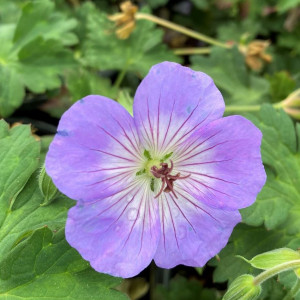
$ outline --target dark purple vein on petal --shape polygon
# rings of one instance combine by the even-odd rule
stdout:
[[[212,186],[209,186],[200,181],[195,179],[196,178],[190,178],[190,180],[192,180],[207,188],[208,189],[212,190],[221,194],[225,195],[229,197],[233,197],[236,198],[236,196],[233,196],[223,192],[211,187]]]
[[[210,114],[210,112],[201,122],[196,124],[193,128],[186,132],[182,135],[180,137],[175,143],[174,146],[179,147],[180,145],[181,144],[185,142],[183,139],[188,135],[194,131],[196,130],[196,128],[206,121]]]
[[[180,212],[185,219],[189,224],[195,233],[197,234],[197,233],[192,224],[186,216],[180,207],[175,199],[172,194],[169,194],[172,200],[177,207]]]
[[[121,125],[119,121],[112,117],[117,123],[122,130],[124,134],[124,135],[132,146],[137,153],[139,153],[138,146],[133,144],[132,139],[129,138],[125,130],[122,125]]]
[[[181,124],[177,130],[173,135],[170,140],[171,142],[173,139],[185,125],[192,116],[197,108],[198,108],[200,100],[199,100],[198,104],[196,106],[193,110],[189,115],[185,121]]]
[[[152,138],[153,146],[155,146],[154,135],[154,134],[151,121],[150,116],[149,102],[148,101],[149,99],[147,98],[147,116],[150,129]]]
[[[222,145],[228,142],[229,141],[224,141],[226,142],[221,142],[210,147],[202,150],[182,160],[188,161],[186,160],[188,160],[203,153],[215,148],[218,146]]]
[[[102,127],[98,126],[102,131],[103,131],[114,140],[124,148],[125,150],[138,159],[140,158],[130,150],[122,143],[111,134]]]
[[[174,222],[173,217],[169,203],[167,198],[165,194],[165,199],[167,203],[169,209],[169,213],[171,218],[172,225],[174,232],[174,234],[176,241],[177,246],[180,251],[180,249],[178,241],[177,234]]]
[[[165,253],[166,251],[166,246],[165,231],[165,225],[164,220],[165,222],[164,206],[163,204],[162,197],[160,197],[161,201],[159,202],[161,202],[162,212],[162,225],[163,233],[164,247]]]
[[[172,119],[174,108],[176,100],[176,98],[173,103],[173,104],[169,120],[169,122],[167,127],[167,131],[166,129],[164,137],[162,144],[160,148],[160,150],[162,149],[164,144],[166,140],[166,138],[168,134],[170,126]]]
[[[130,123],[129,125],[132,135],[133,136],[138,149],[140,149],[140,144],[141,144],[139,139],[137,135],[136,137],[136,135]]]
[[[98,216],[98,217],[102,215],[102,214],[110,209],[119,203],[125,198],[132,192],[133,189],[134,191],[134,187],[131,189],[125,194],[111,205],[100,213],[96,215]],[[110,225],[109,226],[109,227],[117,221],[118,221],[130,203],[132,203],[132,202],[137,194],[139,190],[137,190],[137,192],[132,196],[131,200],[127,203],[125,207],[117,219]]]
[[[141,116],[140,114],[139,118],[140,117],[141,122],[143,126],[144,132],[146,133],[147,137],[146,139],[143,133],[142,135],[144,140],[147,141],[148,146],[151,148],[152,146],[151,139],[148,134],[148,132],[145,125],[143,121],[143,118]]]
[[[213,179],[218,180],[223,182],[232,184],[239,185],[239,184],[234,182],[225,180],[226,179],[220,178],[215,176],[202,173],[190,171],[187,173],[189,173],[202,176]]]
[[[148,199],[145,199],[144,202],[144,211],[143,220],[142,231],[141,238],[140,249],[138,255],[140,255],[142,248],[143,243],[144,231],[145,226],[146,210],[146,206],[148,201],[149,203]],[[151,228],[150,229],[151,231]]]
[[[128,236],[124,244],[123,248],[123,250],[126,245],[128,241],[129,240],[132,233],[133,229],[134,228],[137,221],[140,215],[140,212],[141,206],[143,202],[143,197],[141,197],[140,204],[138,210],[138,212],[135,219],[133,224],[131,228]],[[145,189],[144,192],[145,194]]]
[[[119,173],[116,175],[103,179],[94,183],[88,185],[88,186],[92,186],[97,184],[102,183],[109,180],[119,177],[128,173],[131,173],[131,171],[124,171],[126,172]],[[129,174],[125,176],[123,177],[126,178]]]
[[[132,174],[127,174],[127,175],[122,178],[121,178],[118,180],[114,182],[113,182],[109,185],[102,189],[102,191],[104,191],[108,189],[113,186],[115,186],[120,182],[124,181],[125,179],[129,179],[131,177],[132,179]]]
[[[196,204],[187,197],[183,195],[183,194],[178,191],[176,192],[180,195],[195,207],[199,209],[203,212],[205,213],[213,219],[218,222],[220,221],[215,218],[209,213],[201,207]],[[186,193],[191,196],[187,191],[183,189]]]
[[[233,159],[228,159],[226,160],[213,161],[203,162],[196,163],[184,164],[180,165],[181,167],[184,166],[188,166],[199,165],[210,164],[223,162],[227,162],[232,160]]]
[[[158,151],[159,148],[159,134],[160,118],[160,108],[161,94],[161,90],[160,93],[158,105],[157,118],[157,136],[156,147]]]
[[[176,158],[177,160],[189,154],[197,148],[202,145],[206,142],[220,133],[222,131],[218,131],[218,132],[210,136],[204,140],[199,143],[198,144],[198,140],[195,140],[191,143],[187,145],[184,149],[180,151]],[[189,148],[194,147],[191,149]]]
[[[107,152],[102,150],[89,148],[89,150],[90,150],[102,153],[118,158],[128,161],[132,162],[136,162],[134,160],[130,159],[117,155]]]

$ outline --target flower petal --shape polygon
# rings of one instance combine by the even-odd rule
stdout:
[[[184,191],[177,189],[178,200],[170,193],[164,193],[159,200],[159,205],[162,233],[154,259],[156,264],[160,267],[167,268],[171,268],[179,264],[183,264],[188,266],[201,267],[211,258],[217,254],[227,243],[233,229],[236,224],[242,220],[238,211],[231,211],[212,208],[198,201]]]
[[[157,202],[153,201],[152,190],[145,188],[145,183],[140,183],[140,180],[133,183],[122,191],[110,197],[91,203],[79,203],[69,211],[66,227],[66,238],[70,245],[78,250],[84,259],[90,261],[91,265],[96,271],[126,278],[134,276],[144,269],[151,261],[155,253],[160,235],[160,226]]]
[[[221,94],[210,77],[202,72],[196,72],[188,68],[175,63],[167,62],[163,62],[152,67],[149,73],[143,80],[138,88],[135,96],[133,109],[135,122],[141,139],[145,148],[157,154],[169,152],[185,137],[187,137],[193,130],[197,129],[211,121],[222,117],[224,110],[224,102]]]
[[[260,147],[262,135],[259,129],[253,125],[250,121],[240,116],[230,116],[212,122],[205,127],[194,133],[184,145],[178,150],[174,156],[174,162],[176,165],[176,170],[184,174],[191,174],[189,178],[176,182],[177,186],[187,190],[202,202],[214,207],[219,208],[238,209],[246,207],[253,203],[265,182],[266,176],[261,158]]]
[[[127,111],[120,105],[114,101],[101,96],[88,96],[74,104],[62,117],[59,124],[57,133],[51,145],[46,158],[46,171],[52,178],[55,184],[61,192],[74,199],[88,201],[94,200],[109,195],[125,186],[132,181],[136,173],[139,169],[139,162],[141,158],[140,149],[140,142],[135,129],[135,125],[133,119]]]

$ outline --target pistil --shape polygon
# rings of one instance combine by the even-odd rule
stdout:
[[[178,198],[174,190],[174,181],[178,180],[179,179],[184,179],[189,178],[190,174],[186,176],[181,176],[179,172],[175,175],[171,175],[172,170],[173,172],[174,165],[172,160],[170,160],[170,162],[171,166],[169,167],[167,163],[160,163],[160,167],[159,169],[156,165],[152,166],[150,171],[154,177],[155,177],[162,180],[162,183],[161,188],[157,195],[156,194],[155,198],[159,197],[162,193],[163,192],[169,193],[170,192],[175,196],[173,197]]]

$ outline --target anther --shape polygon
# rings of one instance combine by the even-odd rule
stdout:
[[[162,183],[161,188],[157,195],[156,194],[155,198],[159,197],[162,193],[163,192],[169,193],[170,192],[175,196],[173,197],[178,198],[174,190],[174,186],[173,183],[178,179],[184,179],[188,178],[191,174],[185,175],[187,176],[181,176],[179,172],[175,175],[170,175],[173,170],[174,165],[172,160],[170,160],[170,165],[171,163],[170,169],[167,163],[160,163],[161,169],[156,166],[151,167],[151,172],[153,175],[155,177],[162,180]]]

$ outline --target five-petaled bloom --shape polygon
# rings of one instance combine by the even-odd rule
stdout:
[[[179,264],[190,266],[202,266],[225,246],[234,227],[241,219],[238,209],[251,205],[264,184],[266,178],[260,155],[261,132],[248,120],[240,116],[223,117],[224,103],[222,96],[210,76],[170,62],[154,65],[136,91],[133,108],[133,117],[117,102],[101,96],[87,96],[73,105],[61,118],[57,133],[46,157],[46,169],[60,191],[78,201],[76,206],[70,209],[66,225],[66,239],[97,271],[123,277],[132,277],[145,268],[153,258],[158,267],[171,268]]]

